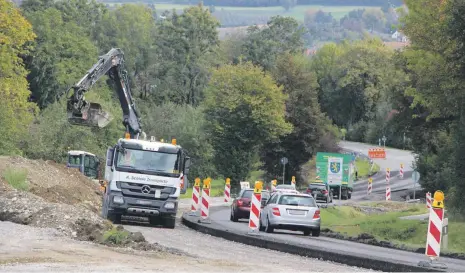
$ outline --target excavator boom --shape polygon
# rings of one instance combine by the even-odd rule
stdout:
[[[86,101],[84,95],[101,77],[107,74],[113,81],[115,85],[115,89],[119,99],[123,113],[123,123],[126,128],[126,132],[130,134],[131,138],[137,138],[142,131],[139,115],[135,107],[128,82],[127,73],[124,67],[124,54],[122,50],[117,48],[112,48],[107,54],[100,56],[98,62],[71,88],[73,92],[72,96],[68,97],[67,106],[68,122],[74,125],[77,125],[101,128],[107,126],[112,119],[111,115],[103,110],[100,104]]]

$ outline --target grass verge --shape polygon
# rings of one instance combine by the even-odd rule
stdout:
[[[27,180],[27,174],[28,174],[26,169],[20,169],[8,168],[3,172],[2,177],[6,182],[14,188],[18,190],[27,191],[29,188],[29,184]]]
[[[219,179],[212,179],[211,183],[211,187],[210,196],[214,197],[218,197],[223,196],[224,192],[225,182],[225,180]],[[192,198],[192,194],[193,188],[192,190],[193,185],[193,181],[192,180],[185,194],[181,195],[181,199],[187,199]]]
[[[380,241],[386,241],[396,245],[403,245],[408,249],[413,249],[424,248],[426,243],[427,225],[427,221],[409,220],[400,219],[401,216],[417,215],[427,213],[427,210],[423,204],[408,204],[392,202],[381,202],[377,203],[371,202],[364,204],[359,204],[363,207],[352,207],[348,206],[332,207],[321,210],[322,225],[322,229],[328,229],[334,232],[341,234],[345,237],[360,237],[361,234],[368,234]],[[461,253],[465,255],[465,234],[461,231],[465,229],[465,222],[453,221],[449,221],[449,244],[447,252]],[[371,209],[366,206],[370,205]]]
[[[374,174],[380,170],[380,169],[379,165],[375,164],[374,165],[372,169],[371,170],[370,162],[367,160],[361,158],[357,158],[355,161],[355,166],[358,171],[358,179],[364,179]]]

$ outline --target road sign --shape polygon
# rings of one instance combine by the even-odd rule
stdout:
[[[386,136],[385,137],[384,135],[382,139],[384,143],[387,139]]]
[[[331,185],[341,185],[343,176],[343,158],[339,157],[330,157],[332,158],[328,158],[328,165],[327,174],[328,184]]]
[[[414,181],[414,183],[418,183],[418,182],[420,179],[420,173],[416,171],[415,170],[412,174],[412,177]]]
[[[286,157],[282,157],[280,161],[282,165],[286,165],[288,162],[288,158]]]

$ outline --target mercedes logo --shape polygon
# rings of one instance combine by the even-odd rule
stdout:
[[[147,185],[143,185],[145,186],[142,186],[141,192],[145,194],[149,194],[151,190],[151,187]]]

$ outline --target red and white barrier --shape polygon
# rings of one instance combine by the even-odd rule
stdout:
[[[430,211],[428,230],[427,237],[426,250],[425,254],[431,258],[438,258],[440,253],[442,232],[443,225],[444,209],[442,208],[432,208]]]
[[[431,194],[432,193],[428,192],[426,194],[426,206],[429,210],[430,209],[432,208],[431,203],[432,201]]]
[[[192,195],[192,199],[191,212],[196,212],[198,210],[199,206],[200,190],[200,186],[194,186],[193,189]]]
[[[231,188],[230,184],[225,184],[224,197],[224,202],[227,203],[230,201],[230,186]]]
[[[399,175],[402,180],[404,176],[403,166],[402,162],[400,165]]]
[[[209,213],[210,195],[210,189],[208,188],[203,188],[201,202],[201,218],[205,220],[206,219],[209,217]]]
[[[390,170],[388,167],[386,170],[386,183],[389,184],[390,178]]]
[[[256,231],[259,227],[259,223],[261,206],[261,193],[254,193],[252,197],[250,213],[249,222],[249,227],[252,231]]]
[[[372,192],[372,183],[368,183],[367,195],[370,195]]]
[[[386,188],[386,201],[390,201],[391,199],[391,190],[389,186],[387,187]]]

